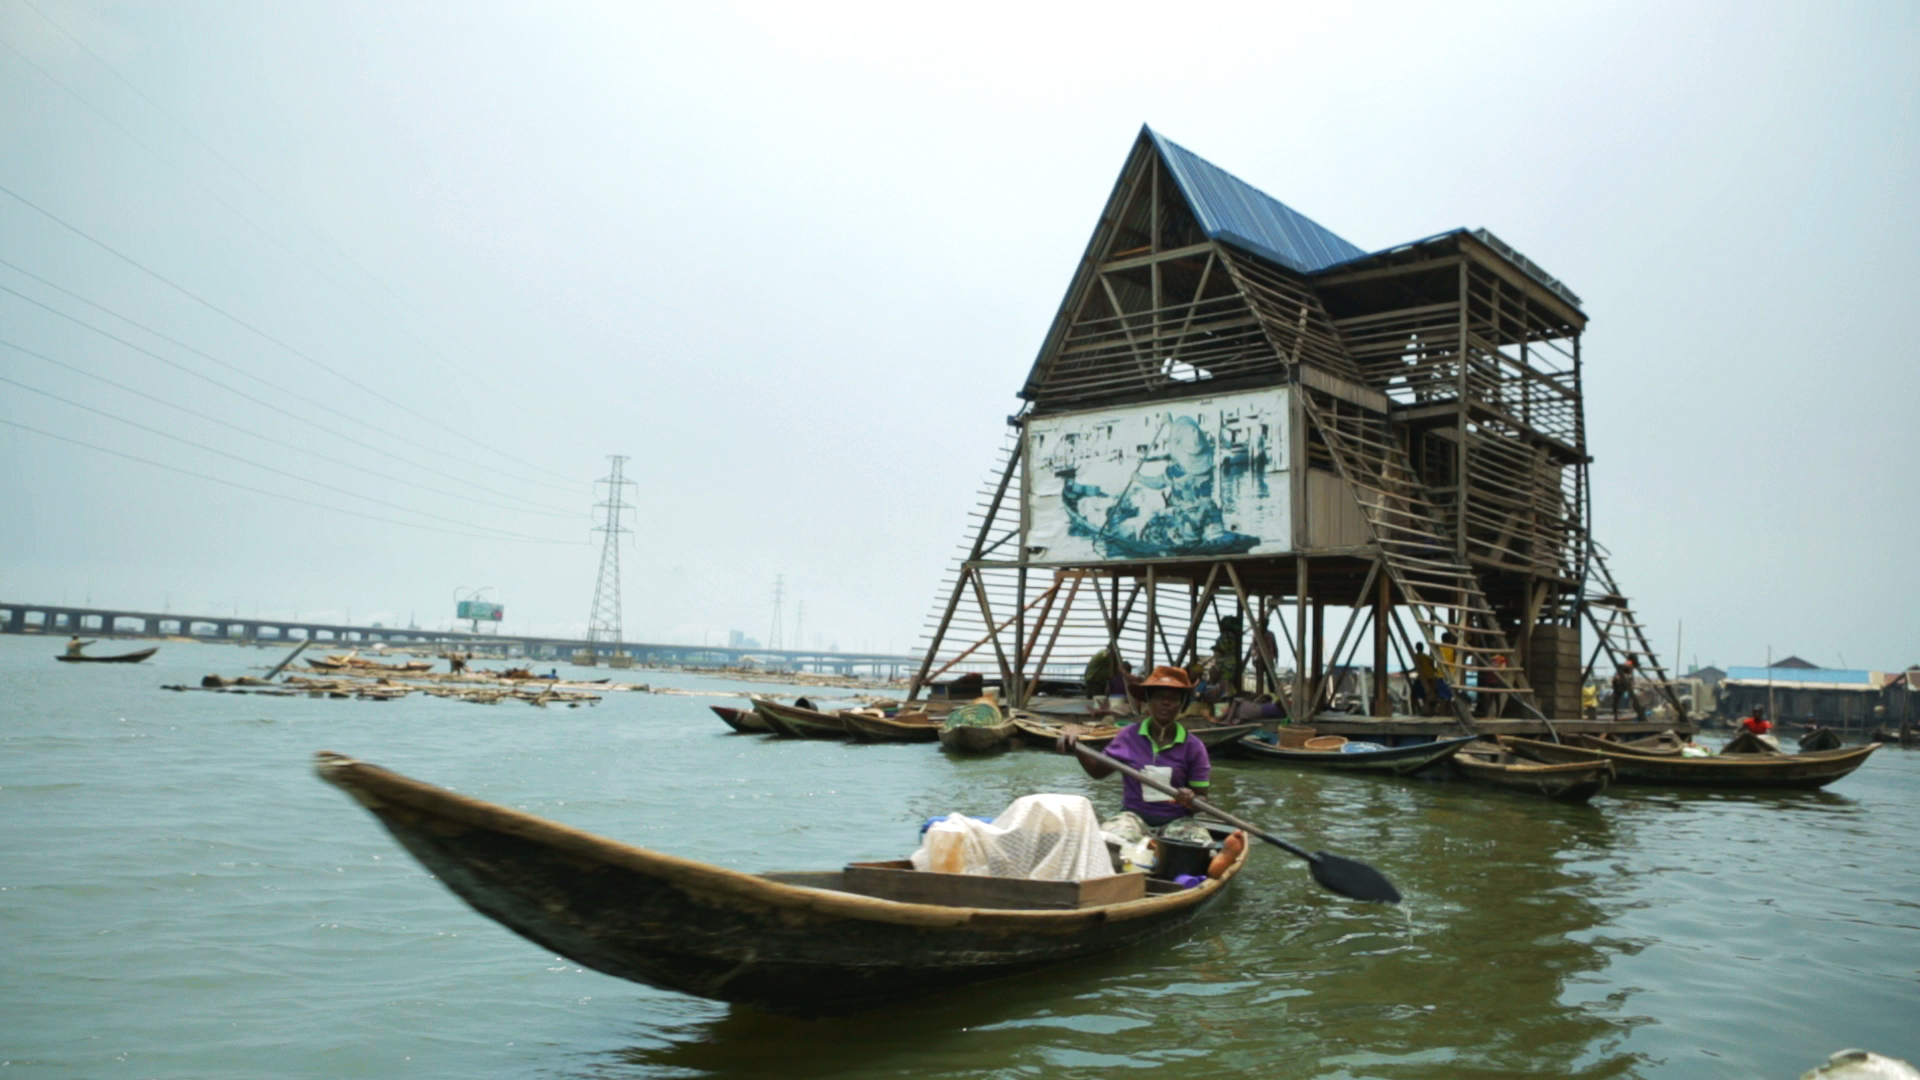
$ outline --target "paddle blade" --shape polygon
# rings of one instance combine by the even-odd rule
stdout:
[[[1398,903],[1403,898],[1395,886],[1381,873],[1365,863],[1325,852],[1317,852],[1308,860],[1312,876],[1323,887],[1342,896],[1367,902]]]

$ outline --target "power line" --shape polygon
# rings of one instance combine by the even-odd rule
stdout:
[[[475,351],[444,328],[436,326],[423,312],[332,240],[303,215],[286,204],[185,122],[160,105],[78,37],[29,0],[21,0],[28,8],[70,41],[123,86],[183,132],[289,218],[300,223],[316,238],[409,313],[456,342],[469,353]],[[128,132],[129,138],[186,176],[271,241],[347,294],[353,295],[343,284],[321,271],[314,264],[223,200],[204,183]],[[397,320],[389,320],[392,326],[404,333],[452,371],[452,361],[433,346]],[[14,49],[30,65],[116,127],[120,127],[89,101]],[[570,480],[563,475],[532,462],[520,462],[557,479]]]
[[[545,542],[541,539],[471,524],[373,497],[284,470],[252,461],[240,455],[221,450],[64,397],[0,374],[0,381],[63,403],[177,442],[275,474],[393,509],[473,529],[487,529],[500,533],[502,538]]]
[[[308,425],[331,436],[354,444],[420,470],[449,478],[487,493],[541,507],[541,512],[557,516],[575,516],[480,484],[462,476],[417,463],[383,448],[334,430],[256,396],[233,387],[5,285],[0,285],[0,289],[42,309],[239,397]],[[206,352],[78,295],[0,257],[0,263],[51,288],[198,356],[279,392],[297,398],[295,394]],[[317,402],[307,401],[309,405],[347,420],[401,443],[431,452],[436,449],[383,430],[338,410]]]
[[[60,435],[0,417],[0,423],[38,435],[120,457],[168,471],[182,474],[258,494],[349,516],[433,532],[482,540],[498,541],[515,539],[511,537],[478,535],[388,518],[324,504],[177,467],[77,439]],[[526,538],[517,542],[574,545],[584,542]]]
[[[511,456],[392,399],[191,291],[1,184],[0,191],[71,232],[219,315],[376,399],[467,442],[517,462]],[[525,483],[543,483],[522,477],[514,477]]]
[[[404,479],[324,454],[305,446],[252,431],[222,418],[180,405],[4,339],[0,337],[0,344],[133,395],[146,399],[204,421],[230,429],[271,444],[307,454],[329,463],[385,480],[437,494],[515,513],[533,513],[574,518],[585,516],[575,513],[528,510],[502,503],[492,503],[466,495]]]

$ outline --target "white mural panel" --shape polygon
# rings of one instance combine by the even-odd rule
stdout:
[[[1030,559],[1041,563],[1277,553],[1292,550],[1291,497],[1289,486],[1289,389],[1281,388],[1038,418],[1028,422],[1024,518]]]

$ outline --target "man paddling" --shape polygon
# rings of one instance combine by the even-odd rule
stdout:
[[[1134,777],[1123,777],[1123,813],[1102,823],[1102,829],[1130,842],[1151,833],[1173,839],[1205,842],[1210,838],[1205,827],[1194,816],[1191,806],[1197,792],[1210,787],[1210,760],[1205,744],[1176,720],[1193,687],[1186,672],[1175,666],[1159,665],[1139,686],[1146,696],[1148,719],[1124,728],[1105,749],[1107,756],[1133,767],[1177,790],[1176,796],[1148,790]],[[1080,757],[1081,768],[1091,777],[1101,780],[1116,771],[1112,767]],[[1073,755],[1078,736],[1066,733],[1057,741],[1060,752]]]
[[[76,657],[83,655],[83,649],[97,642],[93,640],[83,640],[74,634],[66,644],[65,650],[67,656]]]

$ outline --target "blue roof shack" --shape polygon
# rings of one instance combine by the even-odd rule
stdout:
[[[1578,717],[1582,678],[1627,661],[1671,698],[1671,684],[1589,533],[1581,344],[1587,318],[1573,290],[1487,230],[1455,229],[1372,252],[1146,126],[1136,136],[1021,387],[1016,437],[984,491],[979,522],[937,604],[920,684],[971,671],[995,675],[1015,704],[1048,678],[1065,680],[1103,649],[1143,669],[1229,652],[1237,690],[1289,699],[1298,715],[1332,700],[1335,668],[1370,671],[1368,709],[1378,717],[1392,712],[1389,672],[1410,667],[1415,646],[1452,657],[1454,683],[1471,688],[1483,717]],[[1331,610],[1346,628],[1324,626]]]
[[[1718,714],[1727,719],[1750,715],[1755,707],[1767,708],[1770,720],[1791,726],[1814,723],[1865,736],[1883,721],[1885,710],[1875,711],[1884,702],[1887,675],[1869,670],[1820,668],[1793,657],[1770,666],[1731,666],[1720,686]]]

